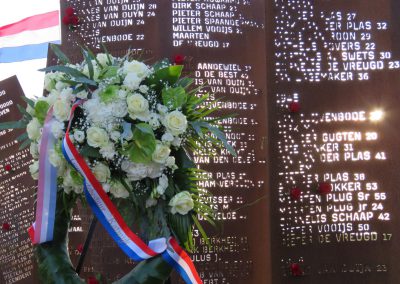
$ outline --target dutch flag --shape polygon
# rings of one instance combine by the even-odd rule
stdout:
[[[60,43],[59,8],[59,0],[12,0],[2,3],[0,11],[0,81],[16,74],[21,84],[27,97],[40,96],[42,92],[44,74],[36,70],[45,67],[46,63],[48,43]]]

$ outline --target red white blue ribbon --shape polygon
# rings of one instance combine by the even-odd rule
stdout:
[[[29,228],[29,234],[34,244],[38,244],[50,241],[53,239],[57,190],[57,170],[49,161],[47,153],[54,148],[55,142],[56,140],[51,131],[51,127],[53,122],[53,110],[51,107],[45,119],[40,146],[40,152],[41,153],[39,160],[39,176],[35,223]]]
[[[167,245],[166,239],[162,238],[150,241],[148,245],[143,242],[136,234],[132,232],[126,224],[100,183],[96,178],[89,167],[76,148],[71,140],[69,131],[75,110],[84,101],[79,101],[72,106],[70,120],[62,145],[63,154],[67,160],[84,178],[84,191],[88,202],[96,216],[114,240],[129,257],[136,261],[142,261],[156,256],[161,254],[164,259],[179,272],[186,283],[200,284],[202,282],[190,258],[172,237],[170,238]]]

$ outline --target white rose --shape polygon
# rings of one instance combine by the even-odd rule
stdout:
[[[70,103],[66,102],[65,100],[57,99],[54,104],[53,109],[53,113],[56,118],[61,121],[65,121],[68,120],[70,109]]]
[[[93,171],[93,173],[99,182],[103,183],[104,182],[105,182],[110,178],[111,174],[109,167],[103,163],[98,163],[94,166]]]
[[[28,123],[27,128],[27,133],[30,140],[37,140],[41,135],[41,125],[38,119],[36,118],[34,118]]]
[[[174,138],[172,134],[167,132],[168,133],[163,134],[162,138],[161,139],[163,142],[170,143],[174,140]]]
[[[32,158],[37,159],[39,157],[39,153],[38,144],[34,142],[31,142],[30,147],[30,153],[32,157]]]
[[[129,193],[126,189],[121,182],[119,182],[115,181],[111,183],[110,193],[115,197],[118,198],[127,198],[129,197]]]
[[[169,147],[161,142],[159,141],[157,141],[156,148],[152,155],[152,160],[155,162],[162,164],[164,164],[167,158],[168,158],[171,151]]]
[[[103,183],[102,186],[103,190],[108,193],[109,192],[110,192],[111,185],[108,183]]]
[[[69,87],[68,88],[64,88],[62,91],[61,89],[60,96],[63,100],[67,102],[72,101],[73,101],[75,96],[73,94],[73,89]]]
[[[104,147],[108,144],[108,140],[109,141],[107,132],[103,129],[98,127],[89,127],[87,131],[87,141],[90,146],[93,147],[97,148],[98,147]]]
[[[59,138],[63,137],[64,133],[64,123],[56,120],[54,120],[51,126],[51,131],[55,138]]]
[[[190,193],[186,191],[184,191],[177,194],[170,200],[169,204],[172,208],[171,209],[171,213],[174,214],[178,213],[182,215],[186,215],[188,212],[194,208],[194,203]]]
[[[140,79],[142,79],[149,75],[151,72],[148,66],[145,64],[141,62],[134,60],[130,62],[129,61],[125,61],[123,67],[123,72],[126,74],[133,73],[137,75]]]
[[[149,109],[149,105],[148,101],[140,94],[136,93],[127,97],[127,101],[128,111],[130,115],[133,119],[139,119],[143,121],[147,121],[148,120],[150,115]]]
[[[84,131],[79,130],[75,130],[73,134],[73,136],[76,142],[77,141],[79,143],[83,143],[85,139],[85,135]]]
[[[49,154],[48,158],[50,162],[54,167],[59,168],[63,167],[64,165],[64,159],[53,149],[52,148],[49,152]]]
[[[39,176],[39,161],[35,161],[29,166],[29,170],[31,175],[34,180],[38,180]]]
[[[104,67],[104,66],[108,65],[109,61],[107,54],[103,53],[98,53],[100,54],[97,54],[96,58],[99,63]],[[111,61],[112,62],[113,62],[113,58],[110,54],[109,57]]]
[[[131,90],[135,90],[139,88],[140,82],[141,84],[142,79],[138,77],[135,73],[128,73],[125,78],[123,82],[123,85],[127,87],[127,88]]]
[[[146,177],[148,172],[148,167],[144,164],[138,163],[134,163],[130,161],[126,160],[124,160],[121,164],[121,169],[127,173],[127,177],[129,181],[135,181],[140,180]]]
[[[167,176],[163,174],[159,179],[159,183],[157,187],[156,188],[157,193],[161,195],[162,195],[166,192],[165,191],[168,187],[168,178]]]
[[[169,132],[176,136],[185,132],[187,128],[187,121],[186,116],[179,111],[175,110],[165,115],[165,117],[163,121],[164,126],[167,128],[168,132]]]
[[[153,179],[157,178],[161,176],[163,171],[165,167],[161,164],[152,162],[147,165],[147,176]]]

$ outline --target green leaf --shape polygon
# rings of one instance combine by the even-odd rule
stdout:
[[[78,70],[67,66],[51,66],[38,70],[41,71],[47,72],[56,71],[61,72],[69,75],[75,78],[75,80],[73,81],[89,84],[87,85],[97,86],[97,84],[95,81],[91,80],[84,74]]]
[[[196,215],[193,214],[192,217],[192,221],[193,219],[194,223],[198,229],[203,239],[209,247],[210,245],[210,243],[207,235],[204,229],[198,220]]]
[[[88,54],[88,52],[82,48],[82,53],[88,66],[89,73],[89,77],[92,81],[93,80],[94,72],[94,70],[92,60]]]
[[[104,43],[101,43],[101,45],[103,49],[107,56],[108,62],[109,65],[113,64],[112,63],[110,55]]]
[[[99,78],[103,78],[102,79],[106,78],[110,78],[115,77],[117,76],[117,72],[119,68],[118,66],[110,66],[108,65],[103,68],[99,76]]]
[[[40,100],[41,101],[37,101],[34,108],[35,113],[35,117],[38,119],[41,124],[43,124],[47,115],[48,110],[50,107],[50,106],[46,101]]]
[[[59,45],[54,44],[50,44],[50,48],[52,49],[55,54],[63,64],[67,64],[71,62],[70,61],[68,57],[62,52],[58,46]]]
[[[132,161],[138,163],[147,163],[151,162],[153,153],[156,147],[156,141],[154,133],[152,129],[148,124],[144,123],[140,123],[135,125],[133,132],[133,142],[130,146],[128,152],[129,150],[129,156]]]
[[[31,144],[31,140],[30,139],[26,139],[19,147],[19,150],[22,150],[26,148]]]
[[[162,96],[163,104],[169,108],[170,109],[176,109],[180,107],[185,104],[187,99],[187,95],[183,87],[179,86],[180,87],[172,88],[164,88],[162,91]]]
[[[17,107],[21,114],[22,114],[27,118],[30,120],[32,119],[32,115],[27,112],[26,109],[21,106],[22,105],[17,104]]]
[[[146,84],[149,85],[154,85],[158,88],[160,89],[167,83],[172,86],[176,83],[181,75],[182,70],[184,66],[178,65],[174,65],[172,66],[166,67],[155,71],[152,76],[146,79]]]
[[[92,158],[100,158],[102,157],[98,149],[95,148],[88,145],[85,145],[81,147],[79,151],[82,156]]]
[[[180,243],[186,246],[188,246],[188,238],[189,234],[191,231],[192,223],[191,218],[189,214],[184,215],[178,214],[168,214],[167,218],[168,222],[169,225],[172,231],[173,232]]]
[[[29,105],[33,108],[34,108],[35,102],[32,100],[24,96],[21,96],[22,99]]]
[[[18,142],[19,141],[20,142],[26,139],[28,139],[28,135],[27,132],[25,132],[16,138]]]
[[[155,71],[157,71],[163,68],[170,66],[170,61],[167,59],[165,58],[153,64],[153,66],[152,66]]]
[[[26,128],[26,123],[25,123],[22,121],[13,121],[9,122],[6,122],[0,123],[0,130],[9,129],[21,129]]]
[[[184,77],[186,78],[182,78],[178,80],[176,84],[179,86],[180,86],[186,89],[187,88],[191,85],[192,85],[194,81],[192,78]]]
[[[102,102],[107,103],[109,103],[116,99],[118,95],[119,87],[115,85],[108,85],[103,91],[99,93],[99,96]]]

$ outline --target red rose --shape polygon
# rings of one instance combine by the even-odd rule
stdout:
[[[9,231],[11,226],[10,225],[10,224],[5,222],[5,223],[2,224],[2,229],[5,231]]]
[[[10,172],[12,170],[12,166],[10,164],[6,164],[8,165],[4,165],[6,166],[4,167],[6,171]]]
[[[327,194],[331,192],[332,190],[332,185],[330,183],[326,182],[321,182],[318,187],[318,190],[320,194]]]
[[[179,54],[177,55],[175,55],[174,58],[174,63],[177,65],[182,65],[184,62],[185,57],[183,55]]]
[[[297,102],[291,102],[288,107],[290,112],[293,113],[298,113],[300,110],[300,104]]]
[[[92,276],[90,276],[87,280],[87,284],[99,284],[99,282],[96,277]]]
[[[293,187],[290,191],[290,195],[293,200],[299,200],[302,193],[300,188],[296,187]]]
[[[71,23],[71,17],[67,15],[65,15],[62,19],[62,23],[65,25],[70,25]]]
[[[83,244],[79,244],[77,247],[77,251],[80,253],[84,252],[83,251]]]
[[[65,15],[70,16],[74,15],[75,10],[74,9],[73,7],[67,7],[65,10]]]
[[[303,275],[303,272],[299,264],[297,263],[292,263],[290,266],[290,270],[292,275],[295,276],[299,276]]]
[[[70,17],[70,21],[73,26],[75,26],[79,24],[79,18],[76,16],[74,15]]]

